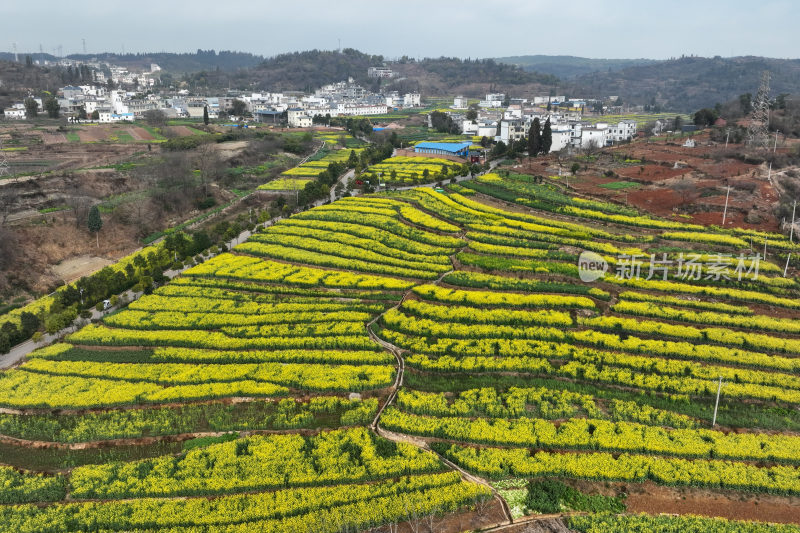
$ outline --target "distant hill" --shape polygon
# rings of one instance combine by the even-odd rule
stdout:
[[[427,58],[420,60],[405,58],[391,62],[386,61],[383,56],[367,54],[354,49],[345,49],[340,52],[315,50],[283,54],[265,60],[257,66],[232,72],[201,71],[186,77],[189,86],[197,90],[212,90],[225,87],[279,91],[296,90],[311,90],[322,85],[353,78],[356,82],[376,90],[382,82],[367,78],[367,69],[371,66],[386,65],[396,71],[399,77],[389,81],[389,87],[402,91],[416,90],[428,95],[451,95],[461,93],[472,96],[483,94],[489,89],[501,91],[513,88],[513,94],[519,94],[528,88],[559,83],[554,76],[527,71],[515,66],[489,59]]]
[[[618,95],[628,104],[646,104],[655,102],[665,109],[688,112],[726,102],[746,93],[757,93],[762,72],[766,70],[771,74],[771,95],[775,96],[781,93],[800,94],[800,59],[778,59],[750,56],[744,57],[722,58],[685,57],[629,67],[610,72],[596,72],[580,76],[566,83],[563,88],[568,94],[591,98]]]
[[[585,74],[596,72],[606,72],[620,70],[627,67],[650,64],[659,61],[651,59],[598,59],[561,55],[557,56],[543,55],[525,55],[496,58],[496,61],[517,66],[527,71],[534,71],[555,76],[562,79],[570,79]]]

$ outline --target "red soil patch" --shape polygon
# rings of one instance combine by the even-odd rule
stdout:
[[[690,514],[738,520],[748,520],[784,523],[800,523],[800,514],[798,510],[800,503],[800,497],[781,497],[769,495],[754,495],[732,491],[716,492],[699,489],[663,487],[650,483],[646,483],[641,487],[628,486],[635,492],[629,494],[626,503],[629,512],[642,512],[650,514]]]
[[[726,160],[721,162],[716,162],[710,161],[699,165],[698,169],[713,178],[733,178],[739,176],[757,176],[760,171],[759,166],[745,163],[735,160]]]
[[[182,137],[191,136],[195,134],[186,126],[170,126],[166,128],[166,129],[176,135]]]
[[[63,133],[53,132],[42,132],[41,137],[45,145],[58,144],[66,143],[67,139]]]
[[[629,203],[643,210],[659,216],[670,218],[673,213],[673,208],[680,206],[684,203],[683,199],[681,195],[669,189],[644,189],[630,191],[627,198]]]
[[[128,128],[128,132],[134,139],[142,141],[148,141],[153,140],[153,136],[148,131],[143,128],[137,127],[131,127],[133,128]]]
[[[639,166],[621,168],[616,171],[619,176],[633,180],[649,182],[661,181],[686,174],[692,171],[690,168],[675,168],[659,165],[645,165]]]
[[[79,130],[78,132],[81,142],[98,142],[103,141],[107,139],[109,133],[106,127],[102,126],[92,126]]]

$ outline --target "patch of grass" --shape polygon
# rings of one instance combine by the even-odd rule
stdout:
[[[527,496],[525,504],[527,510],[534,513],[550,514],[573,511],[596,512],[605,512],[620,513],[625,511],[624,495],[615,497],[586,494],[559,481],[546,479],[532,480],[527,487]]]
[[[634,182],[619,181],[613,182],[599,185],[600,187],[612,190],[619,190],[633,188],[639,188],[640,184]]]
[[[200,437],[188,440],[183,443],[183,451],[188,451],[192,449],[209,446],[210,445],[219,443],[228,442],[235,440],[240,436],[236,433],[232,432],[217,436],[210,436]]]
[[[56,206],[58,207],[54,207],[39,209],[39,213],[46,214],[56,212],[69,209],[69,207],[67,206]]]
[[[81,142],[80,138],[78,134],[74,132],[67,132],[65,135],[66,139],[70,142]]]

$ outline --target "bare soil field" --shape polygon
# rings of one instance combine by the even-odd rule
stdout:
[[[673,168],[668,166],[658,165],[642,165],[644,166],[628,167],[622,168],[616,171],[619,176],[635,181],[650,182],[660,181],[690,173],[692,170],[688,168]]]
[[[100,269],[113,263],[112,261],[106,258],[98,257],[87,255],[80,256],[65,260],[58,264],[52,267],[54,274],[68,283],[90,274]]]

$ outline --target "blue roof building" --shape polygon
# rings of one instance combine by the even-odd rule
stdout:
[[[454,143],[450,142],[420,142],[415,147],[415,153],[424,153],[467,157],[471,143],[469,142]]]

